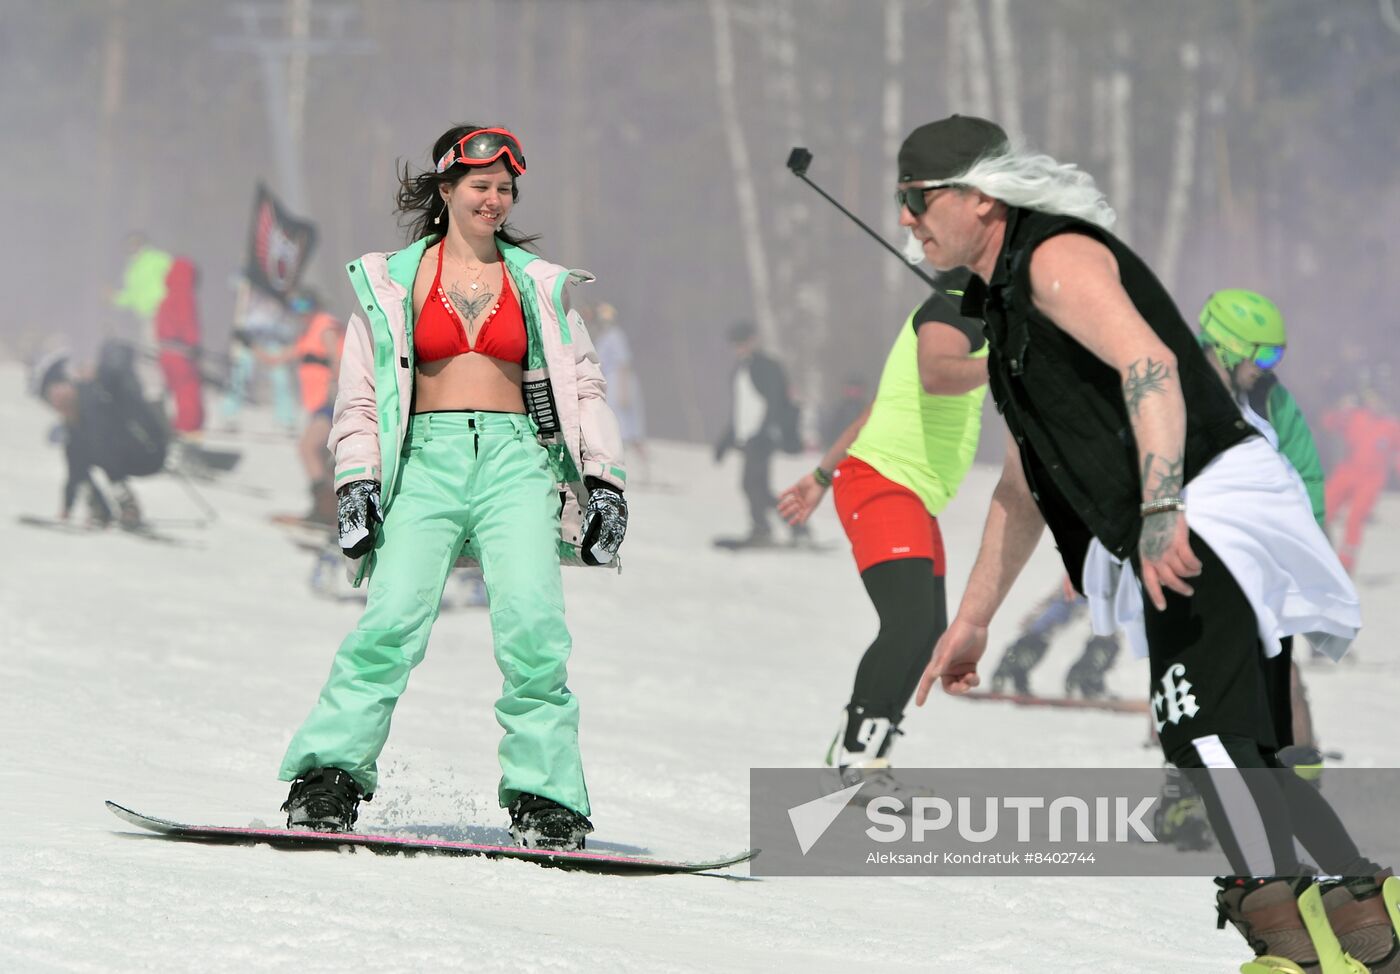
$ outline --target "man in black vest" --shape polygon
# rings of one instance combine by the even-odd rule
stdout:
[[[1087,173],[1018,148],[991,121],[954,116],[916,129],[900,147],[898,184],[901,218],[936,269],[973,268],[963,312],[987,323],[989,386],[1010,433],[1004,471],[992,497],[981,548],[956,617],[940,640],[917,692],[921,704],[935,681],[954,694],[974,689],[990,622],[1048,523],[1075,587],[1128,630],[1149,657],[1155,722],[1167,759],[1185,769],[1279,769],[1279,751],[1290,744],[1288,657],[1279,638],[1309,632],[1339,655],[1361,624],[1356,594],[1311,515],[1306,495],[1273,449],[1243,420],[1166,291],[1142,260],[1108,231],[1115,216]],[[1300,964],[1337,963],[1347,948],[1368,964],[1400,965],[1400,934],[1393,930],[1380,891],[1388,873],[1362,856],[1322,796],[1294,774],[1256,774],[1230,798],[1205,779],[1201,787],[1212,826],[1237,876],[1221,880],[1216,905],[1274,970],[1295,970],[1275,958]],[[1342,938],[1310,936],[1292,899],[1320,895]],[[1323,889],[1312,887],[1294,851],[1295,835],[1327,874],[1354,878]],[[1288,592],[1318,599],[1302,611]]]

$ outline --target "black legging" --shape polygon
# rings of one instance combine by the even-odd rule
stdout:
[[[861,577],[879,618],[879,632],[863,656],[857,669],[851,703],[867,716],[888,718],[893,726],[898,724],[928,662],[935,643],[948,626],[944,578],[934,573],[933,561],[925,558],[905,558],[878,563],[865,570]]]

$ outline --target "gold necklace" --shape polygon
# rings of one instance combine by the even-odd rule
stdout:
[[[481,278],[485,271],[487,264],[483,263],[477,265],[477,269],[468,285],[470,290],[474,291],[478,290],[482,283]],[[468,264],[454,255],[453,260],[469,272],[471,270]],[[501,263],[498,261],[491,263]]]

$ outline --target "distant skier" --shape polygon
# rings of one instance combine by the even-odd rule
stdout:
[[[778,512],[791,524],[804,525],[830,488],[864,585],[879,618],[879,631],[857,666],[852,694],[827,757],[846,785],[870,780],[870,794],[900,792],[903,786],[889,774],[890,753],[925,662],[947,623],[945,583],[946,561],[938,518],[963,481],[976,453],[986,378],[986,351],[981,322],[961,316],[958,303],[968,272],[958,270],[941,278],[939,289],[903,322],[885,364],[873,402],[837,437],[816,468],[781,493]]]
[[[115,516],[123,528],[136,529],[144,523],[141,509],[128,482],[131,478],[155,474],[164,468],[170,436],[169,427],[157,404],[146,401],[134,370],[131,346],[111,340],[100,347],[96,369],[90,378],[74,374],[67,354],[52,354],[35,365],[33,391],[61,416],[68,472],[58,517],[68,521],[80,496],[86,500],[93,525],[105,526],[113,522],[113,500],[117,508]],[[109,481],[113,497],[110,501],[92,476],[94,469],[101,471]]]
[[[738,448],[743,454],[742,487],[748,506],[751,526],[748,536],[734,541],[731,547],[760,547],[773,543],[770,515],[775,502],[771,484],[772,457],[779,451],[796,453],[801,446],[798,430],[800,411],[790,395],[786,373],[778,361],[761,350],[757,331],[753,324],[745,321],[730,327],[729,338],[736,360],[730,379],[730,416],[728,424],[715,446],[715,463],[721,462],[729,450]],[[793,527],[793,539],[805,538],[807,529],[800,523]]]
[[[1339,551],[1342,562],[1349,572],[1355,571],[1366,525],[1391,473],[1400,463],[1400,420],[1390,411],[1377,391],[1369,387],[1362,390],[1358,400],[1338,407],[1324,414],[1322,424],[1325,430],[1343,442],[1346,453],[1333,469],[1327,485],[1325,505],[1328,524],[1344,520]]]
[[[1055,591],[1039,602],[1023,622],[1021,634],[1006,650],[991,678],[993,692],[1008,692],[1020,695],[1031,695],[1029,680],[1030,672],[1045,657],[1054,634],[1083,614],[1087,607],[1087,600],[1073,589],[1069,579],[1065,578]],[[1120,648],[1117,634],[1099,635],[1091,632],[1078,659],[1071,666],[1065,677],[1065,695],[1089,700],[1103,698],[1106,693],[1105,675],[1117,658]]]
[[[202,340],[195,290],[198,277],[194,263],[183,257],[174,260],[167,275],[164,296],[154,316],[154,335],[157,345],[158,363],[174,407],[172,430],[180,438],[197,438],[204,426],[205,417],[201,374],[199,368]]]

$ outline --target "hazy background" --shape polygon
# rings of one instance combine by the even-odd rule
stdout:
[[[652,436],[712,439],[725,412],[726,329],[736,318],[756,319],[816,416],[848,375],[874,382],[898,323],[920,299],[922,284],[784,168],[789,148],[800,143],[816,154],[809,176],[896,242],[893,151],[910,128],[954,111],[987,115],[1095,175],[1122,216],[1119,232],[1158,268],[1191,322],[1208,292],[1226,286],[1257,288],[1283,306],[1293,340],[1281,374],[1306,409],[1316,410],[1359,380],[1388,389],[1400,294],[1392,239],[1400,212],[1400,22],[1389,0],[576,0],[278,0],[257,4],[179,0],[0,0],[0,209],[6,306],[0,320],[0,353],[21,357],[57,333],[80,345],[130,326],[105,298],[121,279],[124,235],[134,229],[201,268],[200,304],[211,368],[224,348],[256,181],[262,179],[322,233],[309,275],[340,315],[353,310],[343,262],[405,243],[391,211],[397,160],[424,167],[431,142],[453,122],[505,123],[520,135],[529,161],[513,220],[551,260],[592,270],[601,280],[584,296],[614,302],[642,370]]]

